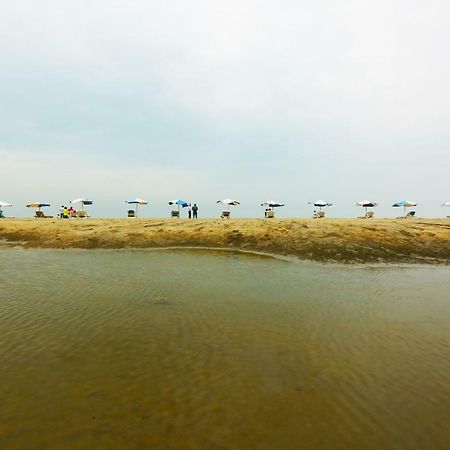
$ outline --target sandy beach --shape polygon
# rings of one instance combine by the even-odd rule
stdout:
[[[0,221],[0,238],[4,244],[26,248],[81,249],[106,249],[180,247],[196,247],[223,248],[261,252],[295,257],[314,261],[356,263],[372,262],[391,263],[401,262],[450,264],[450,220],[440,219],[396,220],[326,219],[277,219],[273,220],[245,219],[220,220],[216,219],[183,220],[155,219],[73,219],[69,220],[53,219],[9,219]]]

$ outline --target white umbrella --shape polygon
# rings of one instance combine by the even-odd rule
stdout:
[[[11,204],[6,202],[0,201],[0,217],[2,217],[3,219],[2,208],[5,207],[10,207],[13,205]]]
[[[147,201],[139,198],[137,198],[135,199],[126,201],[127,204],[134,204],[135,206],[135,216],[137,217],[138,210],[138,206],[141,205],[147,205],[148,203]]]
[[[36,209],[41,210],[42,207],[48,207],[52,206],[48,203],[40,202],[36,202],[25,205],[29,208],[33,208]]]
[[[260,205],[263,206],[271,208],[282,207],[286,205],[284,204],[282,204],[273,200],[269,200],[265,202]]]
[[[76,198],[78,199],[71,200],[70,203],[73,204],[80,203],[81,205],[81,210],[83,210],[83,207],[86,205],[92,205],[94,201],[83,198]]]
[[[323,210],[321,209],[328,206],[332,206],[333,204],[329,202],[327,202],[323,200],[317,200],[314,202],[309,202],[308,204],[316,206],[314,207],[319,207],[320,210]]]
[[[367,215],[367,210],[368,208],[377,207],[378,205],[378,203],[370,200],[362,200],[358,202],[357,201],[356,206],[360,206],[365,208],[365,211]]]
[[[441,205],[445,207],[450,207],[450,201],[448,202],[446,202]]]
[[[228,199],[219,200],[217,201],[218,205],[219,203],[227,206],[229,211],[230,207],[231,206],[235,206],[240,205],[240,203],[239,201],[227,198]]]

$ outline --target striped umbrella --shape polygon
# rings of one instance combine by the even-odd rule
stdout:
[[[138,206],[141,205],[147,205],[148,203],[147,201],[140,198],[138,198],[131,200],[127,200],[126,203],[132,205],[130,204],[134,204],[135,206],[135,217],[137,217],[138,213]]]
[[[356,206],[364,207],[365,209],[366,215],[367,213],[368,208],[377,207],[378,205],[378,203],[368,200],[362,200],[358,202],[357,201]]]
[[[392,206],[397,208],[399,207],[403,207],[404,209],[404,214],[406,217],[406,208],[409,208],[414,207],[418,205],[418,203],[410,200],[400,200],[392,205]]]

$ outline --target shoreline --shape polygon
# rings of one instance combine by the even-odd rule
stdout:
[[[269,256],[333,263],[398,263],[438,265],[450,265],[450,219],[423,219],[407,220],[385,219],[234,219],[227,220],[215,219],[125,219],[5,219],[0,221],[0,239],[6,247],[56,249],[201,249],[239,251]]]

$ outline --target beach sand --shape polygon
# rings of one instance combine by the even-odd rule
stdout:
[[[323,262],[365,263],[369,262],[392,263],[405,262],[450,264],[450,219],[405,219],[401,220],[379,219],[375,220],[355,219],[235,219],[228,220],[216,219],[201,219],[195,220],[177,219],[6,219],[0,221],[0,238],[4,244],[26,248],[81,249],[114,249],[137,248],[189,247],[223,248],[261,252]]]

